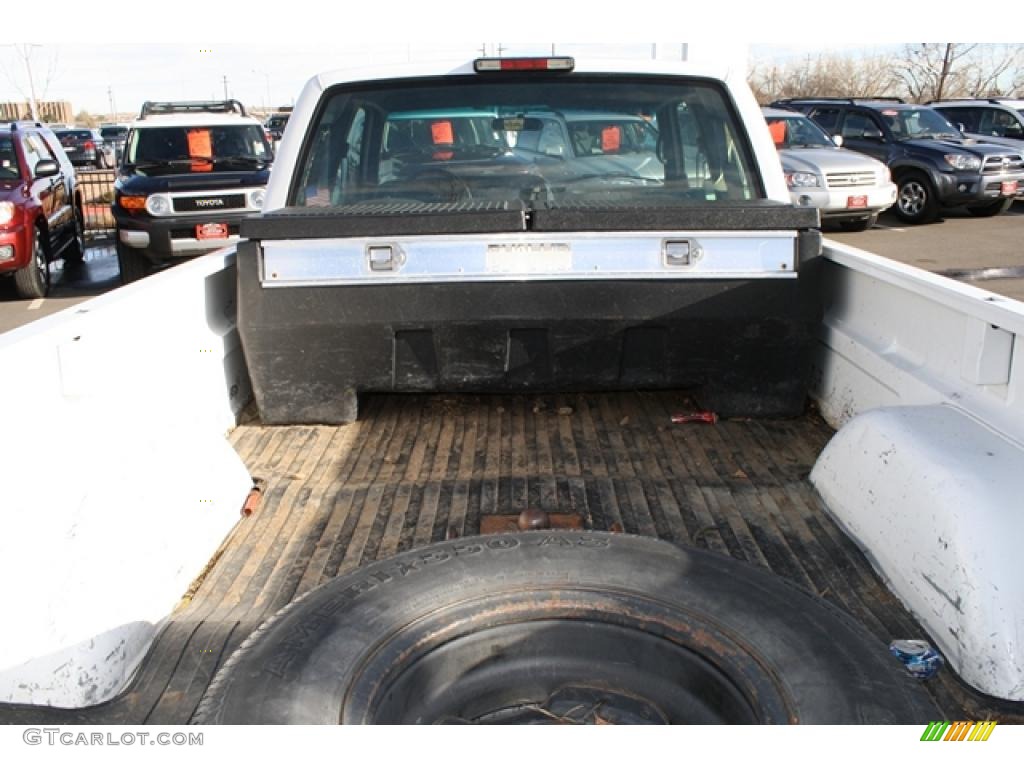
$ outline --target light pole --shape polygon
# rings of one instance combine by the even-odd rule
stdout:
[[[110,123],[117,123],[116,109],[112,90],[112,86],[108,86],[108,95],[110,110]]]

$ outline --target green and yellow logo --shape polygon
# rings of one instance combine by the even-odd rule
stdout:
[[[993,721],[958,721],[951,723],[947,721],[932,721],[926,728],[920,741],[987,741],[997,723]]]

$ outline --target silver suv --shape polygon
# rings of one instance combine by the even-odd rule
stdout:
[[[887,165],[863,154],[840,148],[842,137],[831,138],[812,120],[799,112],[765,107],[762,111],[779,154],[793,203],[818,208],[823,222],[833,222],[848,230],[859,231],[869,229],[874,225],[880,213],[894,204],[898,195]]]

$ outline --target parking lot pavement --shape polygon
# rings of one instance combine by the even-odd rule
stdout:
[[[921,226],[907,226],[890,213],[883,214],[875,228],[867,232],[855,233],[826,230],[825,237],[920,268],[954,277],[992,292],[1024,301],[1024,202],[1019,201],[1005,214],[990,218],[977,218],[962,210],[947,211],[937,223]],[[984,279],[992,275],[1001,275],[995,279]]]
[[[73,305],[119,286],[119,273],[114,244],[106,242],[87,246],[84,262],[64,266],[61,260],[52,265],[52,288],[49,296],[44,299],[24,300],[17,298],[12,280],[0,281],[0,334]]]

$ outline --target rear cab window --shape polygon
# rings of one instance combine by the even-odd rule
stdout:
[[[66,131],[58,131],[54,133],[59,139],[62,145],[66,147],[72,147],[82,142],[93,140],[94,136],[90,130],[68,130]]]
[[[295,207],[349,207],[430,203],[508,203],[527,207],[587,204],[634,206],[647,203],[708,205],[765,198],[745,134],[722,87],[696,78],[639,77],[630,75],[533,75],[497,80],[479,76],[338,86],[324,95],[293,178],[288,205]]]

